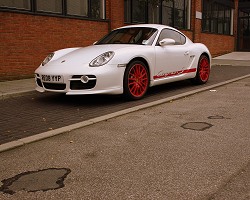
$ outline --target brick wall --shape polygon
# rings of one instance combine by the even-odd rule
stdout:
[[[119,27],[124,26],[124,0],[109,0],[110,6],[108,7],[107,5],[107,7],[109,10],[110,15],[107,16],[108,19],[111,19],[111,30],[112,30]]]
[[[1,80],[6,80],[14,78],[31,76],[36,68],[38,67],[41,62],[47,55],[49,53],[56,50],[69,47],[77,47],[90,45],[101,37],[108,33],[108,22],[100,22],[87,20],[71,19],[66,18],[42,16],[7,12],[0,12],[0,74]]]
[[[235,50],[234,43],[235,40],[234,36],[223,35],[215,34],[211,34],[201,33],[200,36],[200,42],[206,45],[209,49],[212,55],[213,56],[217,56],[231,52]]]

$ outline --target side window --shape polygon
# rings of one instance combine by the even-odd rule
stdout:
[[[185,36],[184,36],[176,31],[169,29],[163,29],[161,33],[158,40],[158,43],[162,40],[166,38],[174,39],[176,41],[175,44],[176,45],[181,45],[185,44],[186,40]]]

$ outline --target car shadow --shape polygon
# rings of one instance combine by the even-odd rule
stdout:
[[[85,107],[85,106],[89,107],[93,106],[95,107],[102,106],[107,106],[118,105],[120,104],[124,106],[127,104],[131,105],[128,107],[139,105],[164,98],[184,92],[189,87],[191,91],[194,86],[189,80],[184,80],[186,81],[182,81],[171,83],[169,83],[149,88],[147,93],[143,99],[132,101],[125,98],[124,95],[107,95],[103,94],[91,95],[68,95],[55,93],[45,92],[47,93],[38,94],[36,100],[43,104],[49,104],[49,105],[53,104],[58,105],[58,104],[66,106],[81,106]]]

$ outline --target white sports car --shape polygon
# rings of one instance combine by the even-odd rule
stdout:
[[[56,51],[48,55],[35,72],[36,90],[40,92],[48,91],[66,93],[67,95],[92,94],[123,94],[130,99],[140,99],[145,95],[149,87],[161,84],[187,79],[192,79],[195,83],[202,84],[208,82],[211,66],[211,56],[209,50],[205,45],[198,43],[194,43],[179,31],[169,26],[152,24],[142,24],[122,27],[114,30],[93,45],[92,46],[76,48],[69,48]]]

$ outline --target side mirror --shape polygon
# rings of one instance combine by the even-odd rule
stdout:
[[[168,38],[166,38],[164,39],[159,42],[160,46],[173,45],[175,45],[175,40]]]

